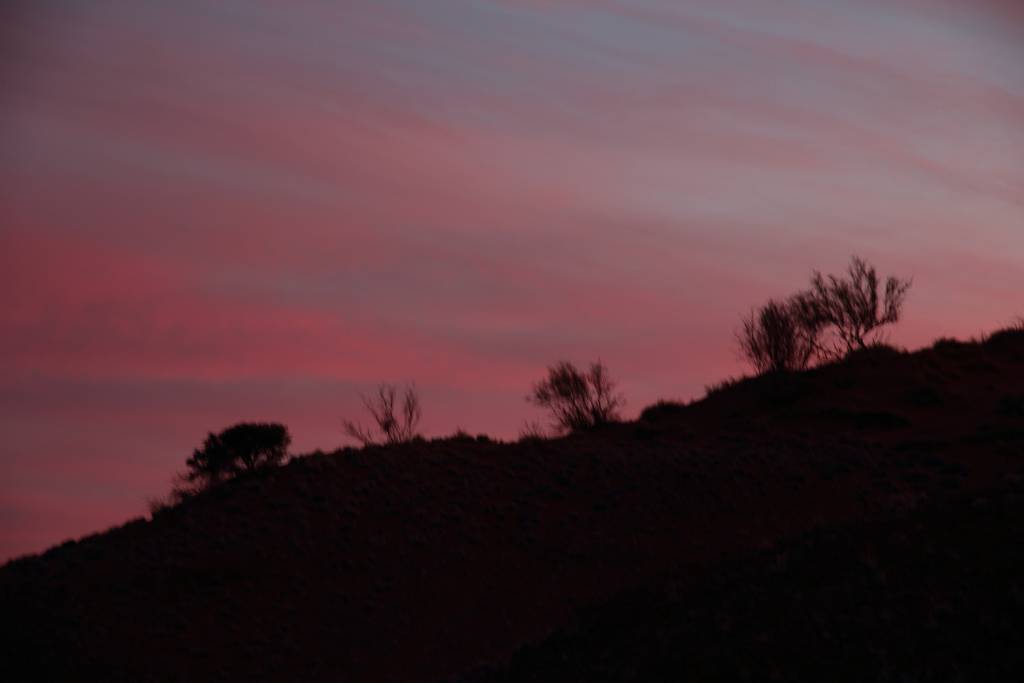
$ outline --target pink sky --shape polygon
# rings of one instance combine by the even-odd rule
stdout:
[[[145,514],[145,498],[161,495],[206,433],[242,420],[278,420],[291,426],[296,452],[343,445],[340,417],[358,415],[359,394],[381,381],[416,381],[423,398],[427,436],[463,429],[512,439],[525,420],[543,417],[522,399],[550,361],[603,358],[627,395],[629,417],[659,398],[698,398],[705,385],[742,371],[732,340],[741,312],[803,286],[812,268],[837,272],[853,252],[916,282],[893,342],[916,348],[939,336],[974,336],[1024,314],[1024,10],[1013,0],[964,3],[951,0],[728,0],[723,2],[535,0],[139,2],[135,0],[39,1],[0,9],[0,285],[8,295],[0,316],[0,418],[6,437],[0,449],[0,560]]]

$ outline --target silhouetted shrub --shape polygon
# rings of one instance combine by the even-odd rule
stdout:
[[[147,508],[152,519],[154,519],[200,493],[209,486],[209,482],[200,479],[192,480],[187,473],[179,473],[173,478],[171,491],[165,496],[152,497],[146,499]]]
[[[412,385],[406,386],[401,397],[401,404],[399,405],[399,390],[395,385],[383,384],[378,387],[377,394],[371,397],[362,396],[363,403],[370,414],[376,426],[376,433],[373,427],[363,427],[360,423],[343,419],[345,433],[360,442],[365,446],[371,445],[408,443],[419,437],[417,429],[422,413],[418,394]]]
[[[889,344],[882,342],[873,342],[864,347],[856,349],[845,356],[842,362],[855,364],[860,363],[875,364],[897,358],[903,355],[906,351]]]
[[[458,427],[455,432],[451,435],[442,439],[444,441],[449,441],[468,442],[475,441],[475,437],[463,429]]]
[[[624,397],[615,392],[615,384],[608,375],[606,367],[599,361],[592,363],[587,372],[581,371],[571,363],[563,361],[548,368],[548,377],[535,385],[528,400],[550,411],[555,428],[560,431],[578,431],[590,429],[619,420],[618,411],[624,402]]]
[[[286,425],[275,423],[241,423],[226,429],[218,434],[209,433],[201,449],[197,449],[186,462],[187,470],[182,483],[204,488],[242,473],[251,472],[279,465],[286,457],[291,438]],[[190,493],[188,486],[179,486],[172,494],[175,503]]]
[[[655,422],[682,415],[686,409],[685,404],[681,402],[664,400],[660,400],[644,409],[640,415],[640,420],[643,421]]]
[[[172,495],[165,498],[159,497],[147,498],[146,502],[151,518],[155,519],[157,517],[172,508],[175,501],[172,493]]]
[[[899,321],[906,294],[912,282],[894,277],[886,278],[883,293],[876,269],[861,258],[853,256],[846,277],[824,276],[816,270],[812,276],[811,289],[797,294],[783,302],[772,300],[746,317],[737,336],[742,356],[752,364],[759,374],[806,369],[815,361],[835,360],[856,351],[884,343],[881,328]]]
[[[1024,317],[1019,317],[1009,326],[992,333],[984,340],[985,344],[997,349],[1006,348],[1007,350],[1015,348],[1019,349],[1024,348]]]
[[[433,442],[443,442],[474,443],[497,443],[486,434],[481,434],[473,435],[459,427],[453,434],[446,436],[432,439]]]
[[[746,379],[746,377],[729,377],[725,379],[705,386],[705,397],[709,397],[720,393],[738,385]]]
[[[967,348],[967,344],[956,339],[948,337],[942,337],[934,341],[931,348],[937,351],[946,351],[961,350]]]
[[[814,323],[815,319],[805,316],[800,304],[794,298],[786,302],[771,300],[762,307],[751,312],[742,322],[742,327],[737,336],[741,354],[760,373],[800,370],[808,367],[818,348],[817,340],[819,327]]]
[[[881,283],[875,268],[859,257],[853,256],[845,277],[824,276],[816,270],[812,276],[811,289],[795,296],[793,302],[803,325],[809,329],[828,330],[834,335],[830,346],[818,345],[816,351],[823,358],[835,358],[882,340],[880,332],[882,327],[895,323],[900,319],[905,298],[912,282],[891,276],[885,280],[884,292],[880,292]]]
[[[535,421],[525,421],[519,432],[518,441],[538,441],[547,439],[548,435],[542,425]]]

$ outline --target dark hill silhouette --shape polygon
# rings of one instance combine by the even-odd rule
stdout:
[[[1016,681],[1024,667],[1024,486],[1018,481],[952,503],[932,504],[885,519],[811,532],[759,552],[735,556],[633,589],[583,613],[578,623],[541,643],[523,647],[507,665],[485,668],[459,679],[461,683],[562,682],[626,682],[779,680],[784,681]]]
[[[504,662],[516,649],[575,623],[577,611],[659,577],[673,577],[678,595],[698,595],[701,568],[711,568],[722,593],[751,585],[741,561],[735,570],[724,560],[836,529],[840,541],[798,545],[795,556],[820,546],[835,562],[794,561],[798,582],[814,583],[813,568],[825,568],[832,580],[866,593],[875,585],[837,576],[875,524],[921,523],[939,544],[972,540],[982,576],[1003,576],[984,568],[1001,557],[998,548],[1016,538],[1006,526],[986,535],[992,519],[964,502],[1007,490],[1024,467],[1024,331],[1005,331],[982,343],[945,342],[913,354],[871,347],[838,364],[792,375],[769,375],[731,385],[692,405],[658,404],[638,420],[556,440],[505,444],[460,438],[306,456],[277,469],[235,479],[156,516],[9,563],[0,570],[0,634],[10,654],[0,664],[3,680],[103,680],[434,681],[465,674],[479,665]],[[639,633],[653,633],[650,593],[629,594],[599,613],[636,620]],[[928,569],[922,544],[910,534],[903,565]],[[609,631],[599,617],[581,627],[599,644]],[[717,618],[706,599],[693,609],[703,623]],[[527,675],[542,674],[547,660],[522,659]],[[795,584],[765,582],[766,590],[792,597]],[[1010,493],[998,493],[999,510],[1020,511]],[[507,670],[491,671],[497,680],[521,680]],[[569,644],[563,653],[574,657],[590,646]],[[645,656],[624,640],[623,657]],[[827,625],[842,630],[847,622],[826,615]],[[603,680],[591,670],[577,680]],[[994,579],[990,590],[1012,592]],[[769,595],[765,606],[783,604]]]

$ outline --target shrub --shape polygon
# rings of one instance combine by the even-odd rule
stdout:
[[[536,384],[527,400],[550,411],[556,429],[561,432],[570,432],[586,430],[619,420],[618,410],[624,403],[624,396],[615,392],[615,383],[610,379],[606,367],[599,361],[592,363],[587,372],[581,371],[571,363],[564,361],[548,368],[548,376]]]
[[[174,504],[174,497],[172,492],[172,495],[166,498],[159,497],[147,498],[146,501],[147,506],[151,519],[154,519],[172,508]]]
[[[747,378],[742,376],[740,377],[727,377],[726,379],[704,386],[705,398],[707,398],[719,394],[737,386]]]
[[[344,430],[346,434],[364,445],[397,444],[411,442],[419,436],[417,429],[422,413],[419,398],[414,386],[408,384],[402,393],[399,406],[399,388],[391,384],[380,384],[376,395],[371,397],[363,396],[362,401],[376,426],[376,433],[373,427],[363,427],[360,423],[343,419]]]
[[[884,293],[880,291],[881,283],[875,268],[859,257],[853,256],[845,278],[832,275],[826,277],[816,270],[812,276],[811,289],[794,297],[793,301],[805,327],[820,330],[829,329],[835,337],[830,347],[818,346],[817,353],[824,358],[834,358],[883,340],[880,331],[884,326],[896,323],[900,319],[905,298],[913,281],[890,276],[885,280]]]
[[[450,436],[439,439],[442,441],[451,441],[468,442],[475,441],[475,437],[460,427]]]
[[[431,440],[432,443],[466,443],[482,444],[499,443],[488,435],[482,433],[474,435],[461,428],[457,428],[453,434],[446,436],[436,437]]]
[[[818,348],[818,327],[815,322],[815,318],[805,315],[803,304],[794,298],[786,302],[771,300],[762,307],[751,312],[742,322],[742,327],[737,336],[741,354],[760,373],[800,370],[808,367]]]
[[[686,405],[682,402],[666,400],[662,399],[644,409],[640,415],[640,420],[643,421],[655,422],[676,417],[683,414],[686,410]]]
[[[962,349],[966,346],[966,344],[954,338],[948,337],[942,337],[935,340],[932,345],[932,349],[938,351]]]
[[[217,434],[209,433],[201,449],[196,449],[191,457],[186,461],[187,471],[180,486],[171,495],[178,500],[190,494],[188,486],[204,488],[240,474],[259,470],[279,465],[287,456],[287,450],[291,440],[287,427],[277,423],[240,423],[228,428]]]
[[[992,333],[985,340],[985,344],[991,348],[1013,352],[1024,349],[1024,320],[1005,328]],[[1015,355],[1018,360],[1022,359],[1020,355]]]
[[[545,440],[548,436],[543,427],[537,421],[525,421],[519,432],[518,437],[518,441],[525,441],[529,442]]]
[[[855,255],[848,268],[847,277],[826,276],[815,270],[811,280],[811,289],[797,294],[782,302],[773,299],[759,309],[755,309],[743,321],[741,330],[737,333],[741,354],[760,374],[805,369],[815,361],[833,360],[884,342],[881,328],[899,321],[910,281],[890,276],[885,282],[884,292],[880,292],[881,283],[874,267]]]
[[[863,361],[870,362],[879,362],[897,358],[907,353],[905,349],[880,341],[870,343],[866,346],[855,350],[846,356],[844,360],[855,362]]]

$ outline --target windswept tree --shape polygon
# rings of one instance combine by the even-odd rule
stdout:
[[[809,366],[818,348],[819,327],[813,316],[809,316],[795,298],[784,302],[772,300],[760,308],[752,311],[742,322],[742,327],[736,334],[742,356],[760,373],[801,370]]]
[[[240,423],[228,428],[217,434],[209,433],[201,449],[196,449],[191,457],[186,461],[187,471],[183,478],[193,488],[205,488],[237,475],[279,465],[286,457],[291,438],[286,425],[275,423]]]
[[[824,276],[818,271],[813,272],[810,291],[796,295],[795,300],[807,324],[831,332],[833,339],[831,345],[818,348],[823,359],[838,357],[882,340],[881,329],[900,320],[905,297],[913,281],[890,276],[883,285],[874,267],[855,255],[848,268],[846,277]]]
[[[420,401],[414,386],[408,384],[400,394],[398,386],[390,384],[380,384],[375,395],[362,397],[363,404],[369,413],[375,426],[364,427],[361,423],[349,420],[343,420],[343,426],[346,434],[364,445],[395,444],[410,442],[418,435],[417,428],[422,415]]]
[[[851,260],[846,277],[824,276],[818,271],[813,272],[810,289],[795,295],[783,302],[772,300],[743,319],[742,326],[737,335],[741,353],[759,373],[805,369],[813,363],[833,360],[882,340],[881,328],[899,321],[911,281],[889,276],[883,285],[874,267],[855,255]]]
[[[563,432],[583,431],[619,420],[618,411],[624,403],[624,397],[615,391],[615,384],[608,375],[607,368],[599,361],[591,363],[588,372],[581,371],[570,362],[562,361],[549,368],[547,377],[535,385],[527,400],[550,411],[555,428]]]

